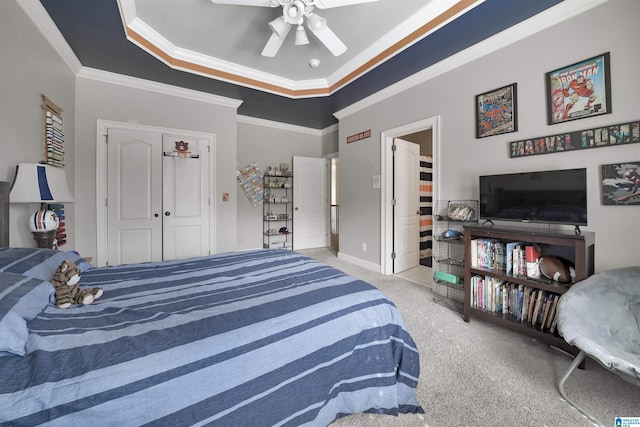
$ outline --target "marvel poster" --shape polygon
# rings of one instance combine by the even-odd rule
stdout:
[[[513,84],[481,94],[476,96],[476,138],[479,138],[496,135],[517,131],[517,83]]]
[[[629,162],[614,164],[602,165],[602,203],[605,205],[640,205],[640,161],[633,162]]]
[[[548,124],[553,124],[605,114],[611,114],[609,52],[547,73],[546,77]]]

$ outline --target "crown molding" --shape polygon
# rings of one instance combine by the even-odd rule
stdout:
[[[134,44],[161,61],[171,68],[210,78],[257,89],[270,93],[289,96],[293,98],[299,97],[299,94],[308,94],[304,97],[326,96],[329,85],[327,79],[314,79],[297,81],[236,64],[176,46],[138,17],[128,19],[125,29],[127,40]]]
[[[301,126],[288,124],[286,123],[247,116],[241,115],[237,115],[237,122],[240,123],[271,128],[281,130],[292,132],[302,133],[311,135],[316,136],[322,136],[324,130],[320,130]]]
[[[585,12],[610,0],[564,0],[563,2],[540,13],[483,41],[476,44],[375,93],[332,114],[339,120],[369,107],[423,83],[503,48]]]
[[[218,105],[233,108],[237,110],[243,101],[203,92],[179,87],[124,75],[105,71],[87,67],[82,67],[77,74],[77,78],[81,78],[119,85],[132,88],[165,94]]]
[[[326,78],[302,80],[294,80],[202,54],[178,47],[139,17],[135,5],[135,0],[118,0],[119,8],[127,40],[161,61],[171,68],[295,99],[329,96],[440,28],[486,0],[441,0],[430,2],[400,24],[394,29],[342,66]]]

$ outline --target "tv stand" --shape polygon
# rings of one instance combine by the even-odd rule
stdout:
[[[581,233],[580,227],[577,225],[575,225],[574,232],[576,235],[580,235]]]
[[[493,227],[495,225],[493,221],[491,220],[486,220],[480,225],[484,226],[488,226]],[[487,225],[488,224],[490,225]]]
[[[465,259],[464,266],[464,320],[469,323],[471,316],[476,317],[526,335],[576,355],[578,351],[557,334],[556,328],[549,328],[548,320],[542,325],[511,313],[490,311],[473,303],[472,298],[472,278],[477,275],[486,280],[498,280],[509,286],[528,288],[534,292],[544,291],[544,295],[552,295],[558,297],[567,291],[571,284],[529,279],[526,275],[508,273],[504,270],[481,266],[472,258],[471,242],[483,239],[504,243],[519,242],[523,245],[535,245],[541,247],[541,256],[561,256],[575,264],[575,282],[581,281],[594,273],[595,233],[587,232],[577,234],[568,230],[560,231],[550,231],[521,227],[494,226],[489,228],[476,225],[465,225],[464,230]]]

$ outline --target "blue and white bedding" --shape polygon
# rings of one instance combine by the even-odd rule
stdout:
[[[279,250],[241,251],[185,260],[94,268],[73,254],[42,249],[1,248],[0,253],[0,424],[29,426],[44,423],[63,426],[131,425],[324,426],[344,415],[360,412],[395,414],[422,411],[415,394],[419,373],[419,354],[395,306],[376,288],[326,265],[291,251]],[[91,305],[58,310],[51,302],[53,287],[48,281],[63,255],[82,266],[81,287],[103,287],[104,295]]]

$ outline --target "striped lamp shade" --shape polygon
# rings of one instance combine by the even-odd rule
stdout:
[[[10,191],[10,203],[41,203],[41,209],[33,213],[29,219],[29,226],[40,247],[52,248],[54,240],[53,232],[58,228],[59,220],[55,212],[46,209],[45,204],[50,203],[69,203],[74,201],[67,184],[64,169],[44,164],[18,164],[15,175]],[[47,233],[46,239],[37,236],[42,236]]]
[[[74,199],[69,190],[66,180],[64,169],[48,165],[40,164],[19,164],[16,168],[15,176],[10,191],[10,202],[15,203],[65,203],[74,202]]]

